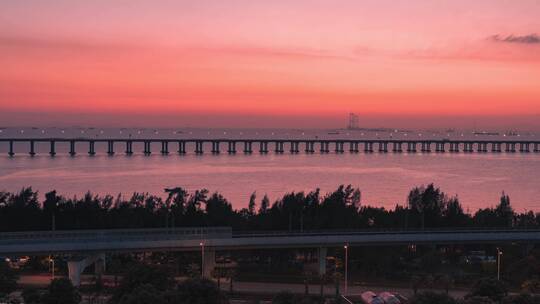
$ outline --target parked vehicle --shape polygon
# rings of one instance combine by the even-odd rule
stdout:
[[[366,304],[385,304],[384,300],[377,296],[374,292],[370,291],[367,291],[361,294],[362,301]]]
[[[393,294],[389,292],[383,292],[379,293],[379,298],[383,299],[384,303],[387,304],[402,304],[400,300]]]

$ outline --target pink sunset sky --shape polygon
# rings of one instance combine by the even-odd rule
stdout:
[[[57,126],[62,125],[240,127],[344,127],[347,113],[357,112],[365,126],[412,127],[470,127],[474,124],[487,127],[540,129],[540,0],[413,1],[385,0],[363,1],[280,1],[231,0],[227,1],[143,1],[3,0],[0,4],[0,126],[29,125]]]

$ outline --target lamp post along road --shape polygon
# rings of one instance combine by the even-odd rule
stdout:
[[[345,279],[344,294],[347,295],[348,295],[348,244],[344,246],[345,252]]]
[[[204,242],[200,242],[201,250],[201,278],[204,278],[205,273],[204,272],[205,266],[204,259],[205,261],[204,253],[205,255],[204,248]]]
[[[497,280],[500,280],[500,271],[501,259],[503,252],[499,249],[501,248],[497,248]]]

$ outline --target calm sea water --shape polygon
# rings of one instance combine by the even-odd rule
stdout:
[[[0,148],[0,190],[16,191],[25,186],[31,186],[43,193],[54,189],[66,195],[80,195],[89,190],[99,194],[119,194],[129,195],[135,191],[162,194],[165,187],[181,186],[190,190],[205,188],[223,193],[237,209],[247,206],[250,194],[256,190],[259,200],[266,193],[272,200],[290,191],[309,191],[318,187],[324,192],[334,190],[339,184],[351,184],[362,189],[362,203],[377,206],[392,207],[396,204],[404,204],[409,190],[413,187],[433,182],[449,195],[458,195],[464,206],[471,211],[496,204],[502,191],[509,194],[514,208],[519,211],[530,210],[540,211],[540,153],[436,154],[379,153],[307,154],[260,155],[226,154],[197,156],[191,153],[182,156],[174,153],[174,147],[170,148],[172,153],[168,156],[159,156],[157,144],[153,149],[157,152],[149,156],[140,155],[126,156],[122,153],[124,147],[119,145],[115,156],[110,157],[105,154],[106,146],[96,146],[98,154],[93,157],[88,156],[86,145],[77,146],[79,154],[73,158],[67,155],[67,146],[59,145],[57,149],[59,154],[54,158],[47,156],[48,144],[37,146],[39,155],[30,158],[27,146],[17,145],[15,157],[9,158],[5,152],[7,148],[4,143]],[[61,133],[60,129],[42,131],[35,129],[15,130],[3,129],[0,137],[14,136],[46,136],[55,131],[67,137],[66,133],[80,133],[81,129],[72,129]],[[339,135],[321,131],[273,131],[276,137],[278,132],[287,132],[291,136],[374,136],[389,137],[389,133],[348,134],[345,130]],[[236,137],[249,136],[270,136],[272,131],[197,130],[179,133],[174,136],[198,136],[210,132],[235,132]],[[94,132],[99,136],[119,137],[119,130],[92,130],[85,133]],[[435,137],[461,136],[461,132],[453,134],[429,134]],[[420,136],[418,132],[405,131],[410,136]],[[405,136],[403,132],[396,132],[391,136]],[[142,147],[133,146],[136,151],[142,151]],[[477,136],[469,133],[464,136]],[[171,133],[175,131],[161,131]]]

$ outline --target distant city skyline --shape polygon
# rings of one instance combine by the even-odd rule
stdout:
[[[239,127],[330,128],[347,127],[347,113],[354,112],[360,116],[360,127],[443,128],[449,127],[540,130],[540,2],[532,0],[512,1],[348,1],[312,1],[276,2],[239,0],[223,2],[207,1],[106,1],[78,2],[62,0],[54,1],[21,1],[8,0],[1,3],[0,21],[0,126],[67,126],[71,125],[155,127]]]

